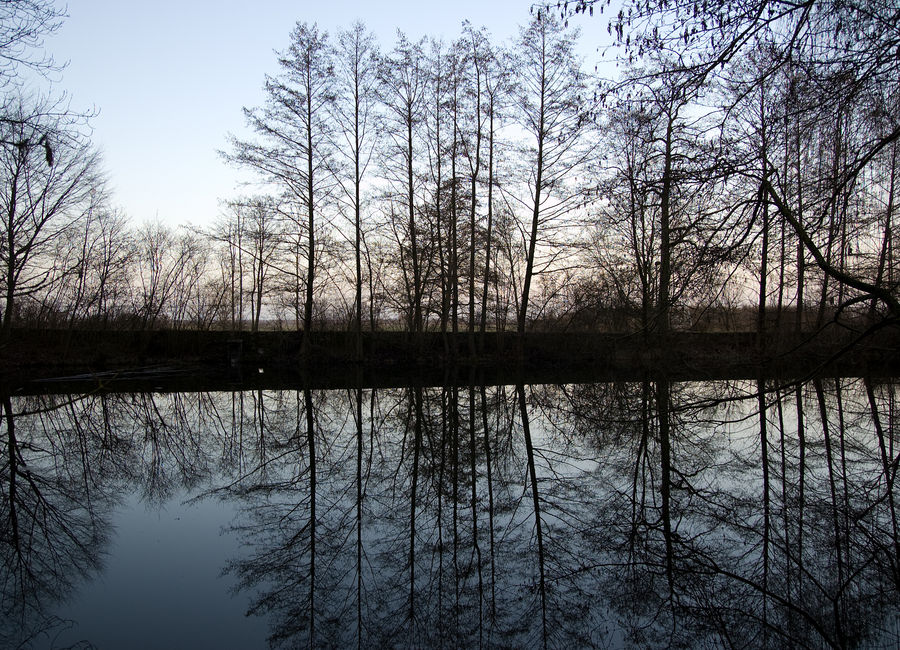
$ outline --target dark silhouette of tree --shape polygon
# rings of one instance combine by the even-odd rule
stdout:
[[[526,250],[520,301],[518,305],[517,330],[520,336],[525,332],[533,278],[546,266],[539,263],[537,247],[542,234],[551,229],[554,222],[569,213],[580,196],[572,178],[587,159],[589,148],[584,145],[589,122],[585,105],[588,100],[584,76],[575,57],[573,36],[562,24],[551,17],[534,20],[522,31],[516,53],[516,88],[517,120],[528,135],[526,192],[520,200],[521,206],[530,213],[524,239]]]
[[[316,236],[319,226],[317,216],[329,200],[334,180],[330,173],[332,150],[332,125],[327,118],[327,107],[333,99],[333,64],[326,34],[319,31],[316,26],[298,23],[292,32],[289,48],[279,55],[280,75],[266,78],[266,103],[263,107],[244,110],[248,125],[256,133],[258,140],[252,141],[230,137],[232,151],[224,155],[229,161],[256,171],[265,183],[284,193],[287,201],[295,204],[303,216],[295,226],[305,229],[307,244],[306,254],[307,260],[303,316],[304,346],[312,329],[314,288],[316,261]]]
[[[480,49],[481,57],[478,56],[481,33],[473,36],[473,56],[478,63],[483,90],[479,96],[482,100],[482,109],[485,114],[479,124],[479,129],[488,129],[483,136],[487,141],[486,183],[484,242],[484,257],[481,302],[480,331],[483,336],[486,331],[489,309],[489,290],[492,274],[496,275],[491,266],[492,258],[496,256],[494,241],[494,213],[495,189],[498,184],[497,155],[499,150],[497,132],[502,120],[503,112],[509,99],[509,85],[510,75],[507,67],[508,59],[504,51],[499,52],[486,48]],[[482,336],[481,342],[483,350],[484,337]],[[473,174],[473,178],[477,178],[477,174]],[[473,199],[473,207],[477,203]]]
[[[55,278],[45,257],[52,253],[58,237],[76,225],[90,209],[93,192],[102,191],[98,154],[92,150],[82,131],[83,118],[66,110],[61,104],[46,100],[29,101],[20,97],[7,112],[9,118],[0,122],[0,159],[2,224],[0,250],[1,276],[4,303],[2,319],[2,336],[8,336],[20,300],[43,291]]]
[[[352,216],[355,271],[354,327],[357,334],[356,353],[358,358],[362,358],[363,288],[363,257],[365,253],[363,241],[364,195],[364,181],[375,151],[376,141],[374,129],[379,56],[374,38],[361,23],[355,23],[350,29],[339,33],[337,50],[335,54],[336,87],[335,117],[338,121],[340,134],[335,145],[336,157],[344,159],[344,165],[339,166],[338,183],[343,193],[345,206]],[[369,295],[370,304],[374,298]]]
[[[410,43],[403,34],[398,34],[398,42],[393,51],[382,59],[380,72],[381,94],[384,110],[382,128],[387,137],[382,171],[389,186],[390,219],[397,244],[400,249],[399,264],[406,295],[407,327],[411,332],[421,332],[424,326],[423,303],[425,267],[427,263],[420,251],[420,228],[417,224],[417,205],[420,200],[416,194],[419,171],[420,126],[424,118],[424,104],[427,79],[421,43]]]
[[[887,54],[896,48],[895,9],[891,3],[862,4],[858,3],[708,3],[696,10],[654,2],[626,7],[610,26],[631,55],[670,47],[679,52],[682,70],[691,84],[740,78],[744,88],[756,89],[786,69],[789,83],[798,85],[796,100],[789,109],[792,121],[806,129],[831,131],[825,150],[829,164],[806,166],[801,172],[807,175],[793,191],[773,171],[782,167],[774,156],[754,172],[763,198],[790,227],[823,276],[823,295],[830,280],[844,286],[847,292],[839,291],[842,305],[866,298],[878,301],[893,319],[898,312],[897,300],[890,289],[877,284],[872,270],[864,267],[848,268],[840,243],[846,222],[844,206],[856,188],[865,185],[864,179],[900,137],[894,107],[888,108],[878,99],[896,89],[897,58]],[[848,152],[844,129],[856,108],[879,115]],[[742,58],[763,45],[771,55],[752,71],[740,64]],[[740,112],[725,112],[723,119],[740,118]],[[799,160],[805,153],[796,145],[794,154]]]
[[[39,322],[51,323],[63,321],[70,327],[88,324],[93,326],[108,327],[131,316],[131,273],[135,260],[136,244],[127,218],[121,211],[110,209],[93,198],[83,219],[56,240],[52,257],[54,261],[52,274],[56,278],[41,299]]]
[[[450,98],[448,89],[455,76],[452,63],[448,63],[451,57],[443,41],[433,40],[430,45],[427,62],[428,68],[426,99],[427,150],[429,158],[428,172],[432,187],[432,198],[427,208],[430,236],[428,243],[431,254],[437,258],[431,262],[437,265],[438,298],[433,300],[437,305],[439,325],[442,335],[445,353],[450,353],[448,333],[453,305],[454,281],[456,275],[453,269],[455,226],[452,220],[459,206],[448,207],[448,203],[456,203],[456,184],[452,173],[448,182],[445,175],[445,163],[448,153],[454,159],[455,148],[446,143],[448,126],[454,133]]]
[[[23,68],[45,74],[59,69],[58,65],[42,50],[45,38],[55,32],[61,27],[65,14],[65,9],[43,0],[11,0],[0,5],[0,87],[5,89],[11,84],[16,83]],[[10,115],[9,119],[15,121],[15,117]],[[5,120],[8,116],[4,115],[1,119]]]
[[[136,249],[134,255],[132,309],[142,329],[152,329],[165,325],[176,329],[208,322],[216,318],[218,311],[216,302],[211,306],[212,316],[207,313],[201,299],[191,315],[192,303],[200,294],[207,271],[208,253],[206,240],[187,230],[177,232],[160,222],[144,224],[136,233]]]
[[[251,331],[258,331],[265,297],[272,292],[272,271],[278,269],[279,258],[284,242],[283,224],[280,219],[277,203],[270,197],[257,196],[229,202],[227,208],[232,214],[231,222],[225,230],[241,230],[238,239],[240,249],[238,259],[249,264],[250,284],[248,291],[251,310]],[[299,313],[300,300],[295,300],[296,308],[295,313]]]

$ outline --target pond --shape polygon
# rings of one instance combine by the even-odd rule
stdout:
[[[900,540],[895,485],[898,463],[898,384],[893,380],[845,378],[679,382],[650,377],[643,381],[556,385],[462,385],[304,390],[3,395],[0,483],[0,646],[29,648],[416,647],[897,647],[900,642]]]

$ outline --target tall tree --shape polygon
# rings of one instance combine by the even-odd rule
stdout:
[[[304,221],[296,227],[306,229],[307,246],[306,291],[303,316],[304,346],[312,329],[316,252],[317,217],[330,197],[333,186],[333,176],[330,172],[333,141],[327,107],[333,99],[333,63],[326,33],[320,32],[315,24],[297,23],[290,36],[291,41],[287,50],[279,55],[280,75],[273,77],[267,75],[265,84],[266,102],[264,107],[244,110],[249,127],[257,134],[257,140],[246,140],[230,137],[232,152],[225,154],[228,160],[256,171],[265,183],[279,189],[286,199],[299,207]]]
[[[476,302],[476,261],[477,255],[476,232],[479,203],[478,199],[483,163],[483,141],[485,137],[485,129],[490,123],[491,109],[486,107],[486,101],[490,101],[489,94],[487,89],[492,81],[494,56],[490,46],[489,36],[485,30],[476,30],[467,21],[463,25],[464,34],[460,45],[465,53],[466,72],[468,77],[467,88],[467,109],[463,112],[470,117],[467,124],[463,141],[464,154],[469,166],[470,185],[469,216],[468,305],[467,330],[469,334],[469,354],[475,354]]]
[[[405,224],[394,222],[401,249],[401,264],[407,296],[407,325],[412,332],[421,332],[423,328],[424,261],[419,246],[419,229],[417,225],[417,190],[419,177],[417,158],[420,125],[423,119],[426,74],[421,42],[412,43],[400,32],[398,42],[391,54],[382,59],[379,75],[384,112],[385,154],[382,171],[390,187],[391,215],[405,218]]]
[[[445,196],[448,184],[445,179],[444,162],[449,149],[446,143],[448,124],[448,87],[450,83],[448,65],[448,55],[444,42],[440,40],[431,40],[427,63],[426,105],[425,116],[427,134],[428,174],[432,191],[428,214],[431,224],[432,242],[437,258],[440,301],[439,312],[439,324],[446,352],[450,352],[447,334],[452,306],[452,281],[449,220],[447,216],[448,208]]]
[[[503,114],[510,100],[510,77],[507,51],[486,52],[482,64],[482,78],[484,89],[483,103],[482,107],[485,114],[487,147],[486,176],[486,219],[484,239],[484,266],[482,283],[480,332],[484,335],[487,325],[489,286],[492,272],[491,261],[495,253],[493,245],[494,235],[494,213],[495,193],[498,183],[497,163],[499,147],[498,131],[502,122]]]
[[[376,139],[373,128],[376,106],[378,53],[374,38],[361,23],[357,22],[350,29],[339,33],[335,56],[336,100],[334,104],[334,117],[338,123],[335,151],[344,164],[338,167],[337,182],[341,190],[342,204],[352,216],[355,271],[354,326],[356,334],[356,355],[362,357],[362,299],[363,277],[362,265],[363,247],[363,202],[364,180],[373,156]]]
[[[526,227],[526,252],[521,297],[518,308],[517,329],[520,336],[525,332],[533,277],[542,269],[536,267],[537,249],[541,231],[547,229],[551,222],[567,214],[576,204],[581,195],[573,185],[573,177],[587,159],[588,151],[584,139],[589,123],[586,107],[587,98],[585,78],[574,52],[574,34],[568,30],[552,15],[544,14],[535,18],[521,33],[516,54],[518,120],[530,139],[525,154],[527,161],[526,195],[520,199],[521,206],[530,213],[530,222]]]

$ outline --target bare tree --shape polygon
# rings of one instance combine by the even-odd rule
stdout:
[[[588,150],[583,144],[589,121],[585,107],[587,99],[584,75],[574,54],[574,35],[550,14],[535,19],[522,31],[516,55],[518,120],[530,139],[527,151],[527,193],[519,202],[531,214],[525,237],[526,253],[520,302],[518,308],[517,329],[520,335],[525,332],[533,277],[536,272],[537,247],[541,232],[553,221],[567,214],[577,202],[579,194],[572,186],[572,177],[587,158]]]
[[[792,100],[784,115],[796,127],[791,161],[783,162],[772,157],[762,170],[755,160],[746,160],[748,174],[756,178],[762,198],[793,232],[805,252],[798,256],[798,274],[809,256],[827,281],[844,286],[838,291],[843,307],[862,301],[876,300],[893,319],[900,313],[900,305],[893,290],[877,283],[871,268],[851,268],[842,261],[836,239],[842,237],[841,213],[850,193],[861,185],[900,136],[895,100],[884,105],[870,100],[886,94],[896,96],[899,65],[895,52],[898,40],[897,9],[893,2],[794,3],[755,1],[743,3],[710,2],[700,6],[672,5],[666,2],[629,3],[609,26],[631,57],[662,50],[677,52],[683,74],[694,87],[709,81],[740,81],[750,92],[786,71]],[[801,165],[801,161],[814,151],[805,150],[802,132],[818,131],[822,127],[829,133],[827,148],[818,149],[831,164]],[[868,117],[859,123],[867,125],[851,148],[840,144],[847,132],[835,133],[857,105]],[[763,45],[770,53],[764,64],[751,70],[741,64],[744,57]],[[730,103],[722,113],[723,121],[742,118]],[[796,168],[794,179],[770,170]],[[804,281],[798,277],[798,294],[802,291]],[[798,295],[798,311],[804,308]]]
[[[209,253],[207,241],[188,229],[174,230],[160,222],[150,222],[139,228],[136,234],[136,247],[132,281],[134,285],[132,300],[134,313],[143,329],[151,329],[167,324],[175,328],[185,327],[193,323],[204,323],[210,318],[202,296],[208,271]]]
[[[470,354],[475,354],[476,302],[476,259],[477,255],[476,232],[479,203],[478,192],[483,166],[483,143],[486,126],[493,127],[492,98],[489,92],[494,72],[494,55],[490,47],[489,36],[485,30],[476,30],[466,21],[463,26],[465,42],[459,46],[466,51],[465,61],[469,79],[467,84],[468,108],[465,112],[471,119],[463,145],[470,172],[469,249],[468,282],[469,306],[467,324]],[[489,157],[493,152],[492,131],[487,134],[489,141]],[[494,170],[489,168],[489,178]],[[491,198],[491,187],[487,194]],[[491,212],[489,204],[486,211]]]
[[[102,204],[95,193],[83,218],[57,240],[52,253],[54,273],[57,278],[41,298],[42,313],[39,320],[42,324],[57,314],[67,314],[68,325],[72,327],[79,322],[91,322],[96,325],[107,326],[109,322],[122,314],[129,298],[129,271],[133,262],[135,243],[127,218],[120,212]]]
[[[221,283],[228,297],[230,325],[233,330],[242,330],[243,319],[244,275],[244,226],[242,222],[244,214],[242,210],[228,210],[229,203],[225,202],[226,212],[221,219],[206,235],[210,239],[220,245],[219,262],[221,277]]]
[[[268,291],[267,278],[277,260],[281,242],[282,235],[275,202],[269,197],[253,197],[247,200],[231,203],[232,209],[244,212],[243,222],[245,230],[244,242],[250,258],[251,274],[250,300],[251,304],[251,331],[258,331],[263,307],[263,300]]]
[[[16,80],[22,68],[33,70],[42,73],[51,72],[59,68],[52,59],[42,51],[45,37],[52,34],[58,30],[65,15],[65,9],[45,0],[8,0],[0,4],[0,87],[4,88]],[[4,114],[3,118],[16,119],[14,114],[9,116]]]
[[[496,254],[493,244],[495,190],[498,184],[498,163],[499,139],[497,134],[510,99],[510,73],[508,63],[508,53],[502,50],[498,52],[485,49],[481,62],[481,80],[483,84],[482,110],[485,114],[487,147],[486,176],[486,223],[484,227],[484,259],[482,285],[480,332],[484,334],[487,327],[489,292],[489,286],[492,274],[496,275],[491,266],[492,257]],[[473,45],[473,52],[477,50],[477,45]]]
[[[356,351],[358,357],[362,357],[363,263],[363,244],[364,182],[374,151],[376,140],[373,128],[375,119],[378,64],[378,53],[374,38],[361,23],[357,22],[350,29],[339,33],[337,49],[334,57],[336,82],[335,89],[334,117],[338,124],[335,150],[337,159],[345,163],[338,167],[337,181],[343,198],[341,204],[352,216],[355,271],[354,328],[357,334]]]
[[[12,325],[17,300],[43,290],[52,279],[51,265],[42,262],[42,258],[51,250],[57,238],[76,223],[89,208],[92,192],[102,187],[98,155],[82,132],[84,121],[82,117],[69,112],[57,101],[19,99],[14,112],[7,114],[9,118],[0,122],[0,189],[0,208],[2,215],[0,258],[3,267],[0,279],[5,301],[2,319],[2,333],[7,336]]]
[[[604,200],[600,204],[599,217],[590,251],[591,261],[599,270],[603,278],[607,278],[612,288],[606,298],[606,306],[624,315],[635,311],[639,313],[640,329],[646,333],[650,331],[657,294],[656,290],[659,268],[657,264],[659,230],[654,214],[649,187],[651,180],[651,119],[646,113],[624,104],[608,111],[608,127],[604,130],[609,140],[603,144],[608,157],[605,177],[598,190]]]
[[[248,124],[259,138],[253,141],[230,138],[232,151],[224,156],[232,162],[256,171],[264,182],[281,190],[287,200],[296,203],[302,212],[307,241],[306,291],[303,318],[303,329],[307,334],[312,330],[316,247],[317,217],[331,194],[333,175],[329,174],[332,140],[327,108],[333,97],[333,67],[326,34],[313,25],[298,22],[291,34],[291,42],[287,50],[279,55],[280,74],[276,77],[267,77],[265,87],[267,97],[265,107],[244,110]]]
[[[421,43],[411,43],[401,32],[393,52],[382,59],[379,75],[382,100],[384,104],[384,131],[387,136],[382,171],[390,187],[391,216],[405,218],[405,224],[393,219],[395,234],[401,249],[401,264],[407,296],[407,325],[412,332],[422,332],[423,324],[424,263],[419,246],[419,228],[417,224],[417,153],[420,125],[423,119],[423,105],[426,82]]]

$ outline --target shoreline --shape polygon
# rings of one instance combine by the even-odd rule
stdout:
[[[64,330],[13,330],[8,341],[0,347],[0,385],[39,392],[68,385],[100,384],[118,389],[165,386],[188,387],[196,385],[266,387],[307,385],[314,387],[380,386],[414,384],[516,383],[553,383],[579,381],[639,380],[648,376],[675,380],[806,376],[812,374],[897,376],[900,369],[900,328],[884,328],[859,342],[847,330],[830,329],[815,334],[784,334],[673,332],[663,339],[627,334],[584,332],[528,332],[521,343],[514,332],[492,332],[469,339],[469,334],[363,332],[363,360],[356,360],[356,334],[332,331],[313,332],[306,342],[302,333],[278,331],[246,332],[174,330],[136,331]]]

